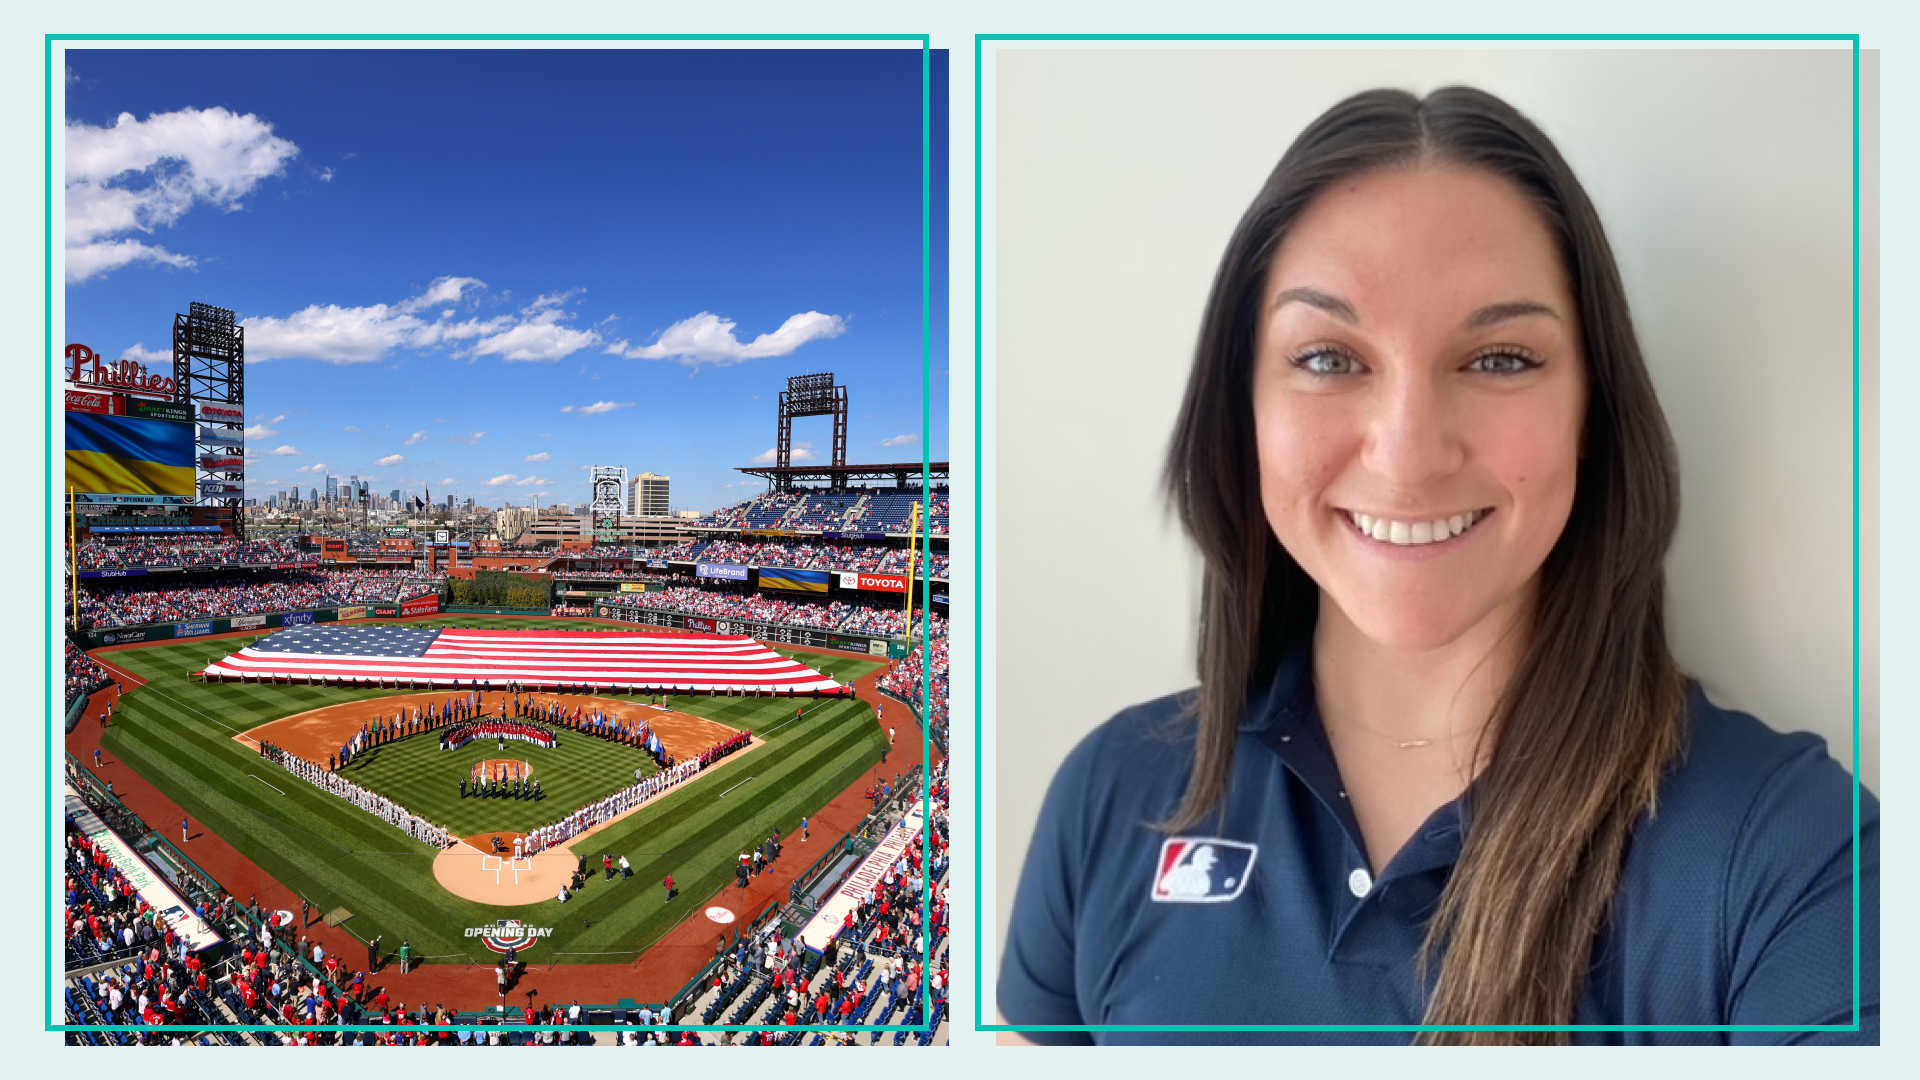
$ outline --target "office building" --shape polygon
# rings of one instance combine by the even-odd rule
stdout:
[[[669,487],[670,477],[651,473],[640,473],[629,482],[628,505],[628,514],[643,516],[667,516],[669,512]]]

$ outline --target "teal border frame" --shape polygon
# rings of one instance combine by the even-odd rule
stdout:
[[[1107,1031],[1295,1031],[1299,1032],[1550,1031],[1630,1032],[1860,1031],[1860,922],[1859,639],[1860,249],[1860,34],[1051,34],[976,34],[974,41],[974,405],[974,543],[975,553],[974,709],[975,731],[974,1018],[975,1030],[999,1032],[1042,1031],[1102,1032]],[[980,853],[983,757],[983,684],[982,583],[978,568],[983,538],[981,524],[982,347],[981,184],[983,43],[990,41],[1239,42],[1429,41],[1440,42],[1583,41],[1694,41],[1847,42],[1851,44],[1853,113],[1852,154],[1852,499],[1851,535],[1853,563],[1851,609],[1852,646],[1853,902],[1853,1023],[1829,1025],[1014,1025],[988,1022],[980,976],[984,934],[980,925],[982,864]]]
[[[924,530],[930,511],[931,326],[932,316],[931,275],[931,35],[923,33],[657,34],[48,34],[44,38],[45,96],[44,199],[44,356],[53,357],[54,237],[52,155],[54,74],[52,59],[55,42],[274,41],[352,42],[373,41],[512,41],[516,42],[619,41],[883,41],[918,42],[920,49],[921,216],[920,247],[922,337],[920,365],[922,388],[922,558],[930,560],[930,535]],[[931,742],[930,731],[931,619],[922,617],[922,827],[920,835],[923,868],[931,863]],[[669,1031],[881,1032],[926,1032],[925,1025],[706,1025],[664,1024]],[[45,1000],[44,1031],[291,1031],[286,1025],[72,1025],[55,1023],[51,996]],[[48,682],[45,695],[44,834],[51,837],[53,816],[54,738],[53,682]],[[930,883],[921,896],[921,1017],[931,1013]],[[44,875],[45,984],[54,986],[52,851],[48,849]],[[434,1025],[299,1025],[306,1031],[441,1031]],[[48,531],[56,525],[50,421],[44,439],[44,467]],[[634,1031],[634,1025],[515,1025],[513,1030]],[[54,626],[49,620],[42,670],[54,671]],[[52,612],[52,551],[48,548],[43,611]],[[46,400],[52,400],[51,367],[42,368]],[[930,574],[922,586],[923,613],[931,604]],[[952,996],[949,982],[947,1020],[951,1031]]]

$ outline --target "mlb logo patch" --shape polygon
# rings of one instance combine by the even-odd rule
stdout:
[[[1175,837],[1163,841],[1150,895],[1153,902],[1208,903],[1231,901],[1239,897],[1245,888],[1257,854],[1257,845],[1218,838]]]

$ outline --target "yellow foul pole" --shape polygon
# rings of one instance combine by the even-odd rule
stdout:
[[[70,485],[69,492],[68,514],[69,520],[70,594],[72,609],[73,626],[77,629],[78,623],[78,598],[77,555],[75,514],[75,498],[73,489]]]

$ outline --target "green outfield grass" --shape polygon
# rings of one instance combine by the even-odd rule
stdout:
[[[149,681],[121,699],[104,747],[280,882],[304,894],[324,910],[344,907],[354,915],[346,927],[363,940],[382,933],[388,949],[409,938],[417,954],[460,963],[492,956],[461,931],[505,916],[556,929],[526,956],[531,963],[627,962],[730,879],[738,854],[776,828],[786,835],[876,763],[886,740],[866,703],[855,700],[822,701],[794,724],[790,699],[674,697],[673,708],[765,736],[768,744],[678,788],[671,796],[581,844],[582,854],[625,853],[635,867],[632,881],[594,881],[569,903],[498,908],[454,897],[433,880],[430,863],[436,851],[338,798],[296,780],[231,737],[264,722],[328,705],[407,693],[319,687],[192,683],[187,676],[252,639],[193,640],[109,653],[106,658]],[[552,752],[516,742],[505,755],[479,742],[457,752],[439,752],[437,736],[428,734],[382,748],[401,752],[363,763],[382,791],[432,818],[437,797],[456,833],[467,819],[478,823],[470,832],[514,828],[504,816],[524,807],[538,825],[629,782],[640,751],[573,734]],[[471,762],[486,755],[525,758],[539,770],[550,797],[542,804],[458,799],[457,780]],[[873,671],[876,662],[782,647],[782,651],[844,682]],[[527,626],[526,621],[457,616],[423,621],[430,625]],[[681,898],[663,905],[659,880],[670,872],[681,886]],[[542,629],[608,629],[595,624],[552,619]],[[581,793],[575,802],[556,796],[562,782]]]
[[[357,756],[341,774],[360,786],[394,800],[436,824],[445,825],[456,838],[484,832],[531,831],[633,783],[636,768],[648,775],[658,771],[650,755],[643,750],[559,728],[559,745],[550,749],[522,741],[507,741],[502,751],[494,739],[477,739],[454,751],[440,750],[438,728],[378,746]],[[540,781],[543,797],[538,802],[508,798],[461,798],[460,781],[471,775],[475,763],[491,758],[526,761]]]

